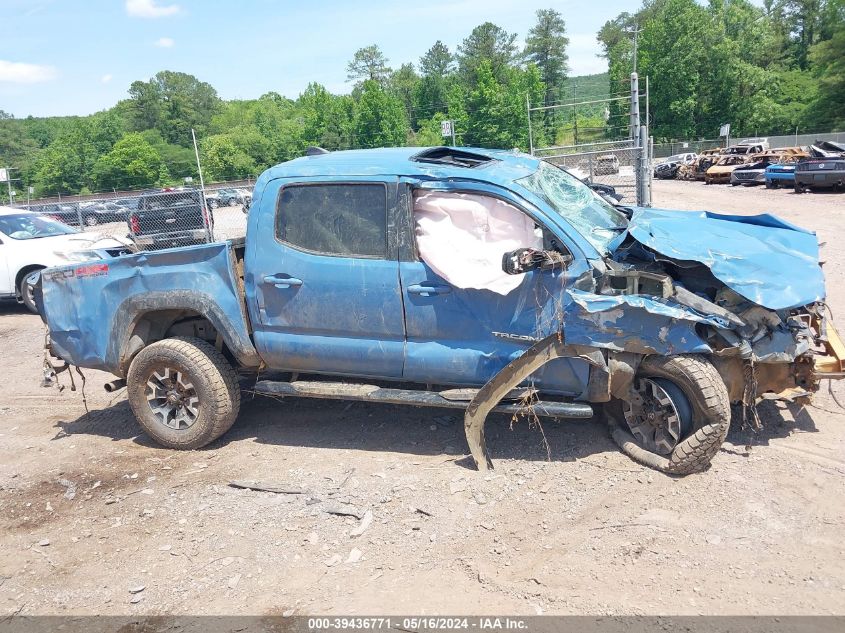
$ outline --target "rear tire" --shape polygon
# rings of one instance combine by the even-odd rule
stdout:
[[[155,342],[142,349],[133,359],[127,376],[128,398],[132,409],[143,430],[160,445],[169,448],[187,450],[200,448],[222,436],[233,424],[239,411],[240,395],[237,373],[221,352],[205,341],[196,338],[178,337]]]
[[[731,418],[728,392],[718,370],[706,359],[697,355],[678,355],[674,356],[647,356],[641,364],[633,384],[638,385],[645,379],[662,386],[673,402],[677,404],[676,410],[681,420],[681,433],[672,449],[659,454],[629,432],[632,426],[624,414],[625,406],[631,406],[617,399],[611,403],[613,418],[617,418],[621,423],[613,429],[613,436],[624,452],[637,461],[667,473],[683,475],[704,470],[718,452],[727,435]]]
[[[99,223],[97,216],[91,215],[84,217],[84,223],[85,225],[90,227],[95,226]]]

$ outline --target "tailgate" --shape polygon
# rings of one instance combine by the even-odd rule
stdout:
[[[205,228],[205,222],[201,208],[196,205],[174,205],[174,206],[135,211],[134,215],[137,221],[134,225],[134,234],[139,235],[147,235],[159,233],[167,233]]]

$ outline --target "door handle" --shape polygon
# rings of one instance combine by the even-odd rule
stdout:
[[[268,284],[272,284],[277,288],[285,289],[286,288],[298,287],[303,285],[303,281],[301,279],[290,277],[285,277],[278,275],[268,275],[263,278],[263,281]]]
[[[438,285],[429,285],[415,284],[408,287],[408,292],[412,294],[417,294],[423,296],[431,296],[451,293],[451,287],[449,286],[437,284]]]

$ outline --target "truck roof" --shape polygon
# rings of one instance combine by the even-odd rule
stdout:
[[[300,157],[269,168],[262,174],[261,179],[289,178],[319,176],[420,176],[440,179],[447,178],[469,178],[504,184],[529,175],[538,169],[541,160],[529,155],[515,151],[460,147],[402,147],[339,151]]]

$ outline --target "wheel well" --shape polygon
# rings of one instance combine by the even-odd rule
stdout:
[[[32,272],[45,269],[47,266],[39,265],[28,265],[18,271],[15,280],[15,287],[14,285],[15,292],[19,292],[18,291],[20,284],[24,277]]]
[[[238,364],[226,343],[223,336],[208,318],[196,311],[188,309],[166,309],[147,312],[136,319],[122,356],[121,366],[125,375],[135,355],[146,346],[157,341],[178,336],[195,338],[207,341],[219,349],[234,367]]]

